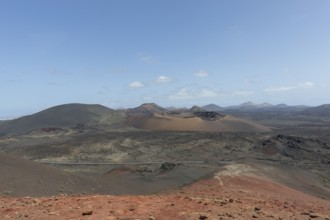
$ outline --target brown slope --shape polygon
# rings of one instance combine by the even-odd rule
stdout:
[[[301,168],[289,165],[275,165],[255,163],[248,163],[242,164],[238,163],[224,166],[214,176],[220,180],[224,177],[230,177],[247,176],[260,179],[269,181],[285,187],[291,188],[291,189],[320,198],[330,200],[330,188],[324,185],[324,177]]]
[[[155,113],[150,116],[139,116],[133,115],[128,118],[128,123],[132,126],[138,128],[150,130],[157,130],[180,131],[201,131],[224,132],[245,132],[249,131],[258,132],[267,132],[271,130],[266,127],[250,121],[236,118],[231,116],[225,116],[215,120],[206,120],[200,117],[195,116],[195,115],[183,117],[177,117],[169,115]]]
[[[129,219],[176,219],[180,220],[193,219],[238,219],[242,220],[249,219],[330,219],[330,201],[319,199],[265,179],[244,175],[237,176],[221,176],[221,184],[218,178],[203,179],[187,187],[167,193],[156,195],[140,196],[65,196],[35,199],[27,198],[0,198],[0,202],[3,206],[0,210],[0,216],[11,219],[19,219],[23,217],[33,219]]]
[[[95,186],[93,182],[84,178],[64,172],[55,168],[24,159],[0,153],[0,194],[4,195],[19,196],[34,196],[57,195],[63,193],[92,193]]]

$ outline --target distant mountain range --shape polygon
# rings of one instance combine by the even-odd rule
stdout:
[[[111,129],[137,129],[156,130],[179,131],[203,131],[222,132],[251,131],[260,132],[271,131],[267,127],[251,121],[223,114],[217,113],[214,111],[207,111],[201,107],[194,106],[190,109],[182,109],[170,110],[162,107],[154,103],[146,103],[135,108],[120,110],[115,110],[99,105],[75,104],[66,104],[53,107],[34,114],[11,120],[0,121],[0,136],[23,134],[31,133],[36,134],[47,132],[52,132],[58,134],[62,132],[74,131],[83,132],[94,132]]]
[[[211,104],[201,107],[209,111],[229,112],[233,111],[234,112],[282,112],[300,112],[306,109],[310,108],[310,107],[303,105],[291,106],[284,104],[273,105],[268,103],[264,103],[258,104],[251,102],[246,102],[235,106],[221,107],[215,104]]]
[[[91,130],[114,129],[136,129],[159,130],[184,131],[212,131],[221,132],[252,131],[259,132],[270,131],[270,129],[257,123],[251,121],[240,117],[241,113],[247,114],[262,113],[270,113],[304,115],[311,115],[325,117],[330,117],[330,104],[323,105],[315,107],[310,107],[301,105],[297,106],[289,106],[284,104],[274,105],[268,103],[256,104],[251,102],[247,102],[237,106],[221,107],[215,104],[210,104],[202,107],[194,106],[190,109],[184,108],[164,108],[154,103],[146,103],[135,108],[120,110],[111,109],[101,105],[73,104],[68,104],[56,106],[31,115],[26,116],[11,120],[0,121],[0,136],[22,134],[38,130],[47,131],[54,131],[61,132],[61,129],[77,130],[81,131],[87,128],[94,128]]]
[[[302,114],[311,115],[328,116],[330,116],[330,104],[326,104],[322,105],[315,107],[306,108],[301,112]]]

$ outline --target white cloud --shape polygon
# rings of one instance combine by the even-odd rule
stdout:
[[[130,89],[131,88],[136,88],[134,89],[139,88],[145,87],[144,86],[144,84],[139,81],[135,81],[129,84]]]
[[[167,83],[171,81],[171,78],[166,76],[159,76],[156,80],[157,83]]]
[[[202,69],[203,70],[201,70],[198,72],[197,72],[193,74],[197,77],[207,77],[208,76],[208,72]]]

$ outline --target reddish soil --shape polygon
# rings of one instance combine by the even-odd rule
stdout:
[[[330,219],[330,201],[317,198],[278,184],[257,178],[245,176],[225,176],[220,179],[209,179],[201,180],[187,187],[169,192],[155,195],[143,196],[69,196],[63,195],[59,196],[35,198],[31,197],[18,198],[0,197],[0,213],[1,219],[114,219],[258,219]]]

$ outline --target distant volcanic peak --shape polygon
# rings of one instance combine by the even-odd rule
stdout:
[[[218,112],[208,111],[203,111],[201,112],[194,112],[194,115],[204,120],[209,121],[213,121],[218,120],[224,117],[225,117],[225,115],[217,113]]]
[[[263,103],[262,103],[258,106],[263,107],[272,107],[273,105],[269,103],[265,102]]]
[[[91,104],[75,103],[69,103],[65,104],[54,106],[48,109],[63,108],[71,108],[76,107],[80,108],[85,107],[99,107],[108,109],[110,109],[106,107],[99,104]]]
[[[98,120],[98,118],[102,116],[110,113],[114,111],[114,110],[98,104],[82,104],[74,103],[72,104],[66,104],[52,107],[37,113],[31,116],[35,118],[42,118],[46,120],[51,120],[49,119],[56,120],[57,117],[57,119],[63,121],[65,118],[65,121],[71,121],[75,120],[74,124],[80,123],[81,121],[85,123],[93,121]]]
[[[239,106],[244,107],[249,107],[262,108],[267,107],[271,107],[274,105],[265,102],[260,104],[257,104],[253,102],[250,101],[248,102],[243,103]]]
[[[141,106],[129,110],[129,114],[143,114],[143,115],[147,114],[147,115],[155,113],[166,113],[169,111],[164,108],[154,103],[147,103],[140,105]]]
[[[35,114],[40,114],[47,113],[47,114],[51,113],[56,114],[66,113],[83,112],[81,111],[88,112],[92,112],[99,115],[108,113],[114,111],[114,110],[107,107],[103,106],[99,104],[88,104],[72,103],[68,103],[70,104],[65,104],[52,107],[49,108]]]
[[[326,104],[318,106],[318,108],[326,110],[330,110],[330,104]],[[317,107],[316,106],[316,108],[317,108]]]
[[[220,114],[220,113],[208,111],[203,111],[199,112],[194,113],[190,112],[183,113],[178,116],[174,116],[166,114],[159,113],[147,114],[131,114],[128,118],[128,124],[136,128],[151,130],[186,131],[218,132],[237,132],[235,131],[243,132],[247,131],[262,132],[266,132],[270,131],[270,129],[261,125],[245,120]]]
[[[208,111],[222,111],[223,109],[223,108],[215,104],[209,104],[202,107],[202,108]]]
[[[4,135],[13,134],[23,134],[27,132],[32,131],[36,129],[49,128],[67,128],[75,125],[80,123],[89,124],[96,124],[100,121],[103,116],[115,111],[104,106],[100,105],[79,104],[73,103],[75,104],[66,104],[53,107],[47,109],[36,113],[31,115],[25,116],[6,122],[6,124],[2,123],[3,126],[0,127],[0,134]]]
[[[256,104],[250,101],[246,102],[243,103],[239,105],[241,106],[255,106]]]
[[[150,108],[157,109],[161,111],[165,110],[165,108],[164,108],[159,105],[155,103],[145,103],[141,105],[140,104],[139,108]]]
[[[326,116],[330,116],[330,104],[326,104],[322,105],[315,107],[306,108],[306,109],[301,112],[304,114],[308,114],[317,115]]]
[[[195,113],[193,112],[200,112],[207,111],[205,109],[199,106],[195,105],[188,111]]]
[[[276,107],[283,108],[290,107],[286,104],[282,103],[275,106]]]

